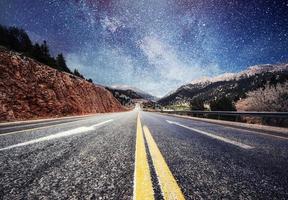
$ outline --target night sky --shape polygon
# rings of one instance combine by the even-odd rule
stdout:
[[[53,55],[63,51],[66,58],[68,66],[72,69],[76,68],[88,78],[92,78],[94,82],[105,85],[130,85],[141,89],[157,96],[161,96],[183,84],[204,76],[214,76],[226,72],[236,72],[255,64],[278,63],[288,62],[288,0],[166,0],[57,0],[0,0],[0,24],[20,27],[26,30],[34,42],[47,40]]]

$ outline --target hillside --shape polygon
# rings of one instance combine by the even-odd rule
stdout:
[[[281,65],[260,65],[249,67],[247,70],[237,73],[224,74],[220,76],[212,78],[204,78],[182,86],[175,91],[166,95],[157,102],[163,106],[171,105],[179,103],[186,103],[192,101],[207,103],[209,104],[212,100],[223,98],[221,97],[226,97],[230,99],[235,102],[241,98],[245,98],[248,91],[252,91],[265,86],[265,84],[275,85],[278,83],[282,83],[288,80],[288,64],[283,64]]]
[[[133,106],[135,100],[142,100],[153,101],[157,98],[143,91],[136,88],[124,85],[125,86],[113,85],[115,86],[107,87],[106,87],[113,95],[122,105],[129,106],[129,105]]]
[[[109,91],[102,87],[98,86],[74,75],[56,70],[30,58],[26,57],[21,54],[10,51],[4,49],[0,49],[0,106],[0,121],[9,121],[62,116],[73,115],[78,115],[94,113],[112,112],[123,111],[124,109],[118,101],[113,96]]]
[[[153,100],[157,100],[157,97],[154,96],[142,90],[135,87],[134,87],[127,85],[112,85],[111,88],[115,90],[124,90],[128,91],[130,90],[137,94],[140,98],[153,101]]]

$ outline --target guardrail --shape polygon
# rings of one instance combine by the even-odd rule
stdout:
[[[210,115],[227,116],[250,116],[267,117],[273,117],[288,118],[288,112],[247,112],[227,111],[165,111],[161,110],[160,112],[167,113],[175,114],[188,115],[206,114]]]
[[[243,122],[245,121],[243,117],[248,117],[261,118],[263,124],[276,125],[288,127],[288,112],[251,112],[223,111],[165,111],[161,110],[160,112],[164,113],[171,114],[185,115],[194,117],[209,118],[223,120],[225,120]]]

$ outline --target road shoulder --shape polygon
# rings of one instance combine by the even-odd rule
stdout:
[[[156,112],[159,114],[163,115],[176,117],[181,118],[188,119],[205,122],[220,125],[222,125],[234,128],[241,129],[246,129],[244,130],[259,132],[274,135],[272,136],[276,136],[286,138],[288,139],[288,128],[276,127],[263,125],[257,124],[252,124],[236,122],[220,120],[208,119],[204,118],[200,118],[188,116],[179,115],[175,114],[171,114]]]

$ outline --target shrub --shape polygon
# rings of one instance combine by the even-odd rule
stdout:
[[[234,111],[236,110],[234,105],[232,101],[232,100],[227,97],[223,96],[225,97],[219,98],[211,102],[210,103],[210,107],[212,111]]]
[[[196,98],[193,98],[190,102],[190,110],[200,110],[200,111],[204,110],[204,105],[203,101],[200,100]]]
[[[288,111],[288,82],[286,82],[282,84],[278,84],[275,86],[267,84],[262,88],[256,89],[258,90],[251,91],[247,93],[247,97],[244,99],[239,100],[236,104],[236,106],[237,110],[246,111],[260,111],[283,112]]]

